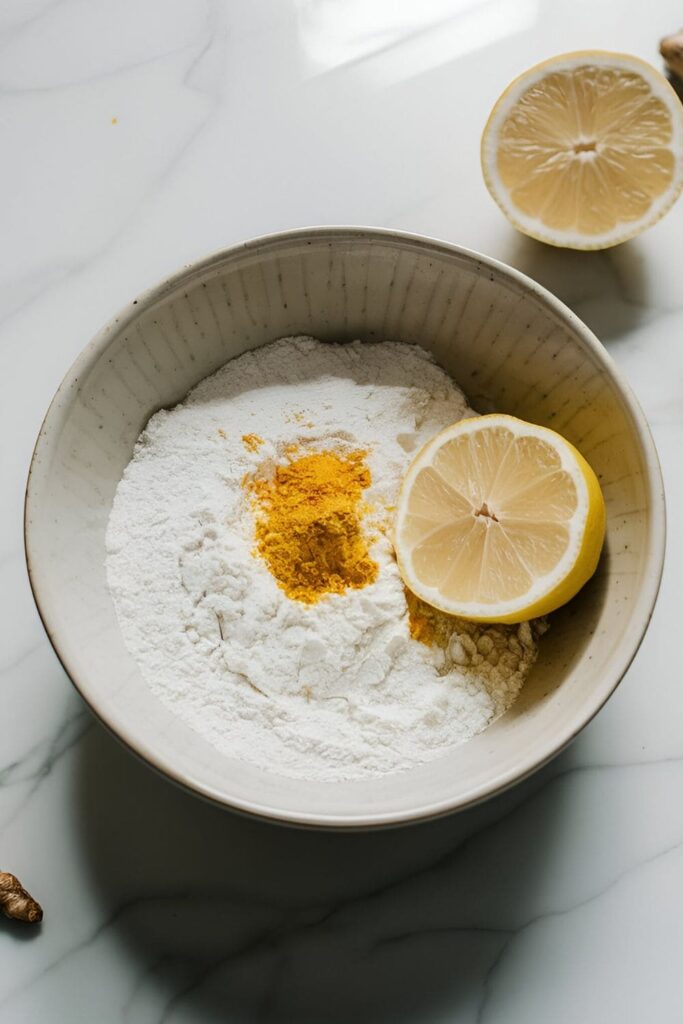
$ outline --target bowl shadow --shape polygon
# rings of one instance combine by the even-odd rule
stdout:
[[[79,847],[102,924],[96,931],[122,944],[136,982],[124,1011],[127,1020],[153,1009],[159,1021],[361,1022],[442,1020],[443,1009],[479,1020],[493,972],[517,934],[537,916],[537,890],[552,867],[564,802],[553,791],[563,760],[556,761],[519,786],[471,810],[439,820],[399,830],[342,834],[297,830],[237,816],[181,791],[124,750],[99,724],[82,740],[75,780]]]
[[[513,231],[506,239],[500,255],[501,259],[533,278],[557,296],[579,316],[603,343],[607,344],[650,318],[649,303],[650,289],[649,270],[638,238],[609,249],[598,251],[577,251],[550,246]]]

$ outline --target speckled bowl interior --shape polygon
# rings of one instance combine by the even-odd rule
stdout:
[[[321,827],[369,827],[420,819],[466,806],[526,776],[565,746],[609,697],[631,661],[649,622],[661,574],[664,544],[664,507],[658,459],[641,411],[595,337],[567,308],[528,278],[496,262],[443,243],[387,231],[320,228],[269,236],[210,256],[142,295],[122,312],[89,344],[67,375],[48,412],[37,443],[27,488],[26,545],[31,585],[48,634],[67,672],[90,707],[131,749],[179,783],[224,805],[276,819]],[[279,337],[300,332],[326,339],[399,340],[423,345],[462,386],[479,411],[502,410],[559,430],[583,452],[600,477],[608,508],[608,543],[597,575],[573,602],[555,615],[534,670],[515,706],[488,730],[446,756],[411,771],[367,781],[331,784],[285,779],[219,753],[172,714],[152,695],[124,646],[106,584],[104,536],[114,492],[142,428],[154,410],[177,403],[194,384],[233,357]]]

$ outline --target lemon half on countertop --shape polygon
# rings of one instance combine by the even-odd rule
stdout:
[[[398,500],[394,541],[400,573],[407,587],[426,602],[443,611],[470,620],[515,623],[549,613],[570,600],[589,579],[597,567],[605,532],[605,504],[596,475],[581,454],[556,432],[507,415],[496,414],[459,421],[433,438],[420,450],[407,471]]]
[[[586,51],[556,56],[526,71],[510,84],[495,104],[482,135],[481,168],[490,193],[512,224],[524,233],[551,245],[580,249],[601,249],[621,243],[651,226],[672,206],[683,188],[683,105],[664,76],[644,61],[630,55],[597,51]]]

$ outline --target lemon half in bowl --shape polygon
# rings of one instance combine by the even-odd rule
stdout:
[[[496,414],[459,421],[429,441],[415,457],[405,477],[397,505],[395,547],[402,578],[413,593],[444,612],[472,620],[514,623],[550,613],[571,599],[595,572],[605,535],[605,502],[595,473],[577,449],[556,432],[507,415]]]

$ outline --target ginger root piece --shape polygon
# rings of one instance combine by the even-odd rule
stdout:
[[[660,52],[666,63],[668,70],[679,77],[683,79],[683,29],[678,32],[662,39],[660,43]]]
[[[39,923],[43,917],[43,912],[41,907],[23,887],[17,878],[12,873],[0,872],[0,908],[7,918],[25,921],[31,923]]]

